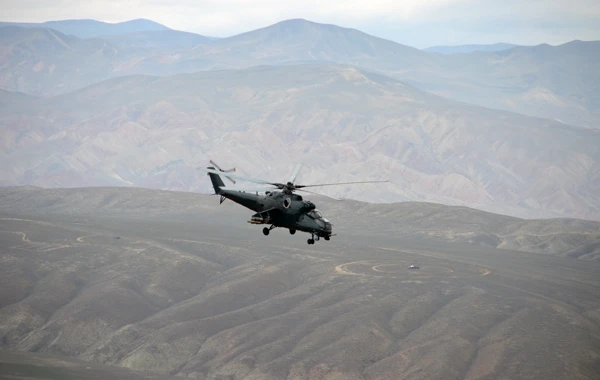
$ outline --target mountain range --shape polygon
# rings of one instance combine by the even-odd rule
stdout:
[[[90,19],[74,19],[68,20],[49,21],[40,23],[1,22],[0,27],[7,26],[13,26],[27,28],[33,28],[52,29],[64,34],[71,35],[82,39],[106,36],[127,34],[139,32],[158,31],[166,31],[171,29],[163,25],[147,19],[137,19],[123,22],[113,23],[108,23]]]
[[[5,89],[39,95],[50,95],[63,93],[116,76],[132,74],[167,75],[204,70],[243,68],[259,65],[273,65],[326,62],[353,65],[390,76],[442,96],[487,107],[508,110],[538,117],[553,118],[569,124],[595,128],[599,125],[600,100],[597,85],[600,81],[600,73],[595,64],[600,56],[600,43],[577,41],[558,46],[543,45],[517,48],[501,51],[446,55],[430,53],[369,35],[357,30],[299,19],[293,19],[227,38],[216,39],[200,36],[183,38],[181,32],[147,34],[143,36],[122,36],[123,40],[97,37],[89,41],[38,28],[4,27],[1,31],[3,57],[0,72],[0,86]],[[181,40],[190,42],[182,45]]]
[[[378,202],[417,200],[466,205],[501,213],[524,216],[565,216],[598,219],[600,131],[567,126],[557,122],[463,104],[430,94],[394,79],[348,66],[314,65],[265,66],[238,70],[207,71],[168,77],[132,76],[112,79],[68,94],[46,98],[34,98],[14,93],[5,93],[0,111],[2,124],[7,126],[0,137],[4,163],[1,174],[3,185],[28,184],[45,187],[100,186],[104,185],[148,187],[212,193],[207,176],[195,169],[214,159],[226,166],[236,166],[241,173],[274,181],[284,180],[298,160],[306,165],[300,177],[303,183],[319,183],[372,179],[390,179],[390,184],[329,188],[322,190],[329,195]]]
[[[68,20],[36,24],[0,24],[0,358],[0,378],[170,379],[174,376],[199,379],[463,379],[516,378],[590,379],[600,372],[600,160],[600,41],[574,41],[558,46],[460,46],[424,51],[366,34],[358,30],[294,19],[222,39],[174,30],[146,19],[114,24],[85,20]],[[295,185],[387,179],[385,183],[308,188],[317,194],[305,194],[333,224],[333,237],[307,246],[307,235],[276,228],[267,236],[246,220],[255,212],[228,201],[220,202],[204,169],[213,160],[243,176],[284,183],[297,163],[303,163]],[[260,185],[240,181],[230,186],[254,193]]]
[[[465,205],[521,217],[571,217],[600,219],[599,138],[600,72],[594,63],[600,54],[600,43],[576,41],[558,46],[518,46],[504,51],[444,55],[423,51],[368,35],[358,30],[294,19],[231,37],[216,39],[174,30],[143,20],[124,25],[100,24],[103,36],[68,35],[42,25],[9,25],[0,28],[0,120],[4,127],[0,133],[0,156],[6,164],[0,168],[1,185],[74,186],[141,186],[177,190],[211,192],[207,178],[196,170],[213,158],[255,177],[286,177],[296,161],[305,161],[303,181],[322,182],[352,179],[391,179],[391,185],[327,189],[326,194],[377,202],[415,200]]]

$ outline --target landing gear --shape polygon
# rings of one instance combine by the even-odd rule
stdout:
[[[269,235],[270,231],[271,230],[277,227],[275,225],[271,225],[269,228],[265,227],[263,229],[263,233],[265,236]]]
[[[314,242],[319,240],[319,236],[314,234],[312,234],[312,238],[308,239],[307,242],[310,245],[315,244],[313,243],[316,243]]]
[[[328,236],[326,236],[323,238],[327,241],[331,240],[330,239],[330,237]]]
[[[289,229],[289,233],[292,235],[294,235],[296,232],[296,230],[294,229]]]

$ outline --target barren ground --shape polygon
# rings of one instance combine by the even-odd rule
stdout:
[[[5,212],[0,215],[0,348],[0,378],[54,378],[49,375],[23,375],[22,361],[50,368],[47,361],[36,356],[15,358],[16,352],[33,352],[167,375],[181,375],[199,379],[593,379],[600,375],[600,262],[535,253],[520,252],[418,238],[372,235],[368,229],[344,233],[311,246],[306,244],[307,235],[276,229],[267,237],[243,219],[226,217],[232,206],[224,206],[222,218],[159,216],[137,217],[127,214],[98,217],[81,210],[80,215]],[[410,263],[420,265],[420,270],[407,270]]]

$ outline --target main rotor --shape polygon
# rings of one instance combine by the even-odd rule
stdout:
[[[356,181],[351,182],[329,183],[320,184],[300,185],[295,184],[295,181],[303,165],[299,163],[295,167],[287,182],[285,183],[275,182],[251,178],[227,173],[226,176],[231,179],[233,178],[265,185],[275,186],[272,188],[261,189],[266,191],[278,189],[287,194],[291,194],[296,191],[300,191],[329,197],[337,200],[337,198],[303,189],[307,187],[313,187],[328,186],[341,185],[365,183],[379,183],[390,182],[386,180]],[[220,171],[208,168],[209,169],[203,169],[209,173],[219,174],[223,174],[223,170]]]

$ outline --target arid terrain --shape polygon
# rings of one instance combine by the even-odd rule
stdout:
[[[526,221],[468,209],[416,203],[388,205],[389,213],[382,212],[381,206],[353,202],[316,203],[334,224],[335,237],[308,247],[305,234],[292,235],[278,228],[265,238],[258,227],[245,223],[251,212],[229,202],[219,206],[217,197],[139,189],[65,189],[5,188],[0,194],[0,349],[0,378],[86,378],[83,364],[71,364],[71,374],[60,377],[48,354],[92,363],[88,378],[101,378],[115,369],[100,364],[145,371],[154,375],[178,375],[199,379],[596,379],[600,371],[600,263],[594,254],[566,258],[558,242],[573,249],[582,245],[572,231],[598,238],[598,223],[572,220]],[[520,233],[536,233],[552,250],[536,253],[492,248],[484,241],[452,240],[452,225],[456,236],[466,231],[507,231],[518,224]],[[143,373],[114,372],[113,378],[153,378]],[[38,364],[55,372],[45,377],[30,369]],[[413,213],[401,223],[393,222],[404,211]],[[418,265],[420,270],[408,270],[410,264]]]
[[[0,23],[0,154],[0,186],[37,186],[47,188],[125,186],[196,192],[211,191],[208,178],[197,171],[212,159],[247,176],[279,181],[299,162],[306,163],[301,176],[304,183],[357,181],[370,179],[391,181],[386,186],[324,187],[324,195],[379,203],[417,201],[472,207],[485,211],[526,218],[561,217],[600,220],[600,71],[597,64],[600,53],[599,41],[573,41],[559,45],[516,46],[500,51],[477,51],[444,55],[412,48],[352,29],[300,19],[291,19],[221,39],[173,30],[145,19],[117,25],[86,21],[59,21],[41,24]]]
[[[0,351],[0,379],[5,380],[99,380],[176,380],[181,378],[177,377],[130,370],[119,367],[110,366],[78,360],[62,356],[37,353],[10,351]]]

